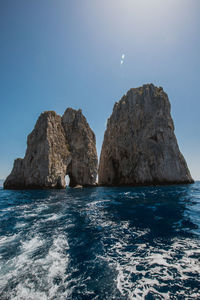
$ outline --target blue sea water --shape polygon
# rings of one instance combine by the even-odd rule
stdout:
[[[40,300],[67,299],[182,299],[200,299],[200,181],[194,184],[174,186],[123,188],[93,188],[57,190],[13,191],[0,189],[0,299]]]

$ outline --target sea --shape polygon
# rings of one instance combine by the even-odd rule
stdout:
[[[103,187],[76,189],[68,188],[64,190],[22,190],[14,191],[0,189],[0,300],[56,300],[72,299],[76,300],[139,299],[200,299],[200,181],[190,185],[159,186],[145,187]]]

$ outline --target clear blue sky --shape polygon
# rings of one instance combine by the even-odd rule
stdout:
[[[61,115],[67,107],[81,108],[96,135],[98,152],[100,152],[106,121],[112,111],[114,102],[119,100],[128,89],[147,83],[163,86],[170,99],[176,134],[180,148],[186,159],[194,179],[200,179],[200,57],[200,0],[40,0],[0,0],[0,156],[0,178],[5,178],[10,172],[15,158],[24,156],[26,145],[27,134],[31,132],[40,113],[45,110],[54,110]]]

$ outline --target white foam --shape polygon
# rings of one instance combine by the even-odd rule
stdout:
[[[69,257],[66,251],[70,249],[65,235],[57,234],[53,235],[53,242],[46,256],[42,258],[31,256],[33,252],[44,244],[44,239],[43,241],[39,235],[35,235],[27,240],[22,241],[20,254],[9,260],[3,266],[3,268],[0,273],[0,284],[1,288],[5,288],[8,282],[12,281],[20,281],[10,293],[9,295],[11,299],[20,300],[28,300],[26,299],[34,300],[43,299],[41,300],[66,299],[72,291],[69,288],[60,294],[59,289],[61,285],[66,286],[65,282],[68,275],[66,271],[68,265]],[[59,284],[54,282],[54,278],[59,277]]]
[[[15,235],[11,235],[0,237],[0,246],[4,245],[5,244],[13,242],[16,238],[17,238],[18,234],[13,234]]]
[[[48,216],[47,217],[44,221],[44,222],[49,221],[54,221],[59,219],[63,216],[59,214],[50,214],[52,215]]]
[[[168,267],[170,267],[170,264],[166,262],[166,260],[163,254],[159,253],[155,253],[152,255],[148,256],[149,264],[150,266],[156,264]]]
[[[22,222],[17,222],[15,226],[16,229],[25,227],[27,224]]]
[[[42,245],[44,241],[38,236],[34,236],[32,239],[24,241],[23,243],[22,241],[22,247],[21,245],[22,249],[22,253],[30,252],[31,253],[35,251],[36,249]]]
[[[191,274],[198,276],[200,269],[200,263],[197,257],[197,254],[200,253],[199,246],[200,246],[199,241],[191,241],[191,239],[175,240],[174,241],[169,249],[164,249],[158,245],[158,247],[151,247],[145,243],[141,244],[135,244],[136,249],[135,252],[129,251],[127,247],[129,244],[129,232],[122,235],[123,229],[128,228],[126,223],[122,223],[122,227],[118,227],[118,234],[113,235],[114,244],[107,252],[105,256],[101,256],[100,259],[106,260],[110,266],[117,271],[116,285],[121,295],[129,299],[143,299],[150,293],[159,297],[159,299],[169,299],[174,294],[170,292],[170,288],[168,292],[161,292],[159,288],[162,286],[168,288],[169,281],[170,281],[177,285],[181,285],[180,290],[184,288],[184,295],[192,296],[197,298],[200,297],[200,292],[194,291],[189,291],[187,287],[184,287],[184,281],[190,278]],[[136,231],[136,236],[141,236],[147,234],[148,230]],[[181,259],[176,253],[182,253]],[[179,295],[179,288],[177,291],[177,295]],[[196,258],[192,256],[196,253]],[[178,282],[175,281],[179,278]]]
[[[34,289],[34,287],[31,287],[29,282],[27,280],[25,284],[23,284],[19,283],[17,287],[16,291],[12,292],[11,294],[12,300],[48,300],[47,296],[44,292],[40,292]],[[26,285],[27,283],[27,287]]]

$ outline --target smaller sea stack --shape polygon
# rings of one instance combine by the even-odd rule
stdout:
[[[101,152],[98,176],[100,185],[111,186],[118,186],[129,185],[131,186],[142,185],[175,184],[194,183],[185,160],[179,149],[174,131],[174,126],[170,111],[170,103],[167,95],[161,87],[156,87],[152,84],[148,84],[141,87],[131,89],[119,102],[115,103],[112,114],[108,120]]]
[[[75,110],[69,107],[62,117],[58,115],[53,111],[48,111],[41,114],[37,121],[34,129],[28,137],[27,142],[27,149],[24,159],[19,158],[15,160],[12,172],[5,180],[4,185],[4,189],[35,189],[52,188],[60,189],[66,187],[65,176],[69,174],[71,188],[77,185],[84,186],[92,186],[96,185],[97,167],[98,162],[96,148],[96,139],[94,134],[88,124],[86,119],[83,115],[81,110]]]

